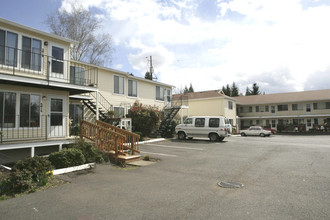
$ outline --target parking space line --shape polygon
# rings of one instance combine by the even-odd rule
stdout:
[[[160,153],[155,153],[143,151],[140,151],[140,153],[151,154],[163,156],[173,157],[177,157],[177,155],[166,154]]]
[[[167,148],[171,148],[182,149],[193,150],[197,150],[202,151],[205,149],[199,148],[194,148],[186,147],[170,146],[161,145],[153,144],[145,144],[145,146],[153,146]]]

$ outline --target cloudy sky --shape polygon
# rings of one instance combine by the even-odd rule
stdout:
[[[43,22],[47,14],[57,10],[70,10],[71,2],[79,2],[96,16],[103,18],[104,22],[102,31],[112,34],[115,53],[110,67],[143,77],[148,67],[148,57],[152,55],[154,68],[158,81],[173,85],[180,89],[191,83],[195,91],[199,91],[222,88],[223,85],[236,83],[244,95],[247,86],[251,87],[252,83],[256,82],[264,93],[272,93],[320,89],[330,89],[330,0],[324,0],[86,0],[82,1],[72,0],[37,0],[25,1],[14,0],[5,2],[5,7],[0,7],[0,16],[44,31],[49,31]]]

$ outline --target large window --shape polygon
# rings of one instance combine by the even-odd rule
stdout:
[[[124,94],[124,77],[118,76],[114,76],[114,93],[119,94]]]
[[[310,104],[306,104],[306,112],[311,112],[311,105]]]
[[[259,106],[256,106],[256,112],[259,112]]]
[[[330,109],[330,102],[326,102],[326,109]]]
[[[128,83],[128,96],[137,97],[137,81],[133,80],[130,80],[129,78]]]
[[[22,39],[22,53],[21,64],[22,68],[32,69],[33,70],[40,71],[41,69],[41,41],[36,39],[34,39],[27,37],[23,36]]]
[[[164,101],[164,88],[159,86],[156,86],[156,100],[159,100]]]
[[[83,105],[80,103],[70,103],[69,108],[69,112],[70,122],[71,127],[77,126],[81,121],[83,118]]]
[[[79,85],[84,85],[86,84],[85,75],[85,69],[83,67],[75,66],[70,66],[70,83],[71,83]]]
[[[313,103],[313,109],[316,110],[318,109],[318,103]]]
[[[282,105],[277,105],[278,112],[279,111],[288,111],[288,105],[286,104]]]
[[[54,73],[63,74],[64,72],[64,49],[62,48],[57,47],[53,46],[52,49],[52,72]]]
[[[18,35],[14,33],[8,31],[0,30],[0,64],[3,64],[11,66],[17,66],[17,49]]]
[[[11,92],[0,92],[0,127],[3,128],[13,128],[15,127],[16,117],[15,112],[16,114],[16,94]]]
[[[39,127],[40,125],[40,97],[39,95],[21,94],[20,97],[20,127]]]

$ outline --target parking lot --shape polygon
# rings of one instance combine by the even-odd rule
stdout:
[[[112,165],[100,165],[92,171],[81,175],[73,174],[61,176],[72,183],[43,192],[39,192],[0,202],[0,216],[4,219],[151,219],[330,219],[330,136],[274,136],[269,137],[242,137],[238,136],[227,138],[222,142],[213,143],[207,140],[171,140],[141,145],[140,149],[143,155],[148,155],[161,160],[154,164],[143,167],[118,168]],[[218,186],[219,181],[228,182],[237,182],[245,185],[240,188],[222,188]]]

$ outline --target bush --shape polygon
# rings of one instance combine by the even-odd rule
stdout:
[[[166,138],[170,138],[174,137],[175,132],[175,128],[179,123],[178,121],[174,120],[172,120],[170,124],[171,125],[168,125],[162,133],[161,136]]]
[[[102,152],[100,152],[90,143],[86,142],[82,139],[81,139],[73,145],[72,144],[72,148],[77,149],[79,149],[83,154],[86,160],[86,163],[94,163],[92,162],[100,163],[104,163],[106,159],[108,161],[104,156]]]
[[[148,106],[144,106],[138,102],[136,101],[130,109],[128,113],[128,117],[132,118],[133,130],[133,132],[141,132],[143,137],[148,136],[149,136],[151,132],[157,129],[157,125],[159,124],[160,115],[158,110],[156,107]]]
[[[6,195],[10,193],[10,186],[9,179],[4,177],[0,176],[0,197],[4,195]]]
[[[8,180],[8,184],[10,188],[9,190],[8,188],[8,192],[16,193],[20,193],[24,192],[29,191],[34,188],[34,186],[32,178],[32,172],[26,169],[22,169],[24,170],[13,170]]]
[[[136,134],[140,136],[139,141],[144,141],[144,137],[142,133],[140,132],[133,132]]]
[[[72,148],[70,149],[65,149],[60,152],[55,152],[50,154],[49,159],[53,166],[57,169],[80,165],[84,164],[86,160],[83,154],[79,149]]]
[[[26,170],[31,172],[32,177],[32,181],[36,183],[41,186],[46,185],[48,182],[50,172],[53,168],[49,160],[46,158],[36,156],[32,158],[28,158],[22,161],[18,161],[14,166],[13,168],[13,172]]]

